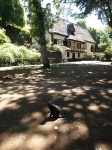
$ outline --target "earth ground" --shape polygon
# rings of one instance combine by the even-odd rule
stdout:
[[[0,68],[0,150],[112,150],[112,65],[107,62],[100,62],[96,61],[90,62],[82,61],[80,62],[72,63],[55,65],[48,69],[42,69],[41,66],[10,67]],[[46,103],[49,100],[53,100],[56,105],[60,106],[60,115],[66,113],[65,118],[61,118],[55,119],[49,118],[49,110]]]

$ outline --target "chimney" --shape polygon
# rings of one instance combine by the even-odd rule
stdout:
[[[47,7],[50,11],[51,9],[51,3],[47,3],[46,5],[46,9]]]

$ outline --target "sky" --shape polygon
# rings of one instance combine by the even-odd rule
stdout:
[[[91,27],[102,30],[106,27],[105,25],[101,23],[101,21],[97,19],[97,15],[96,17],[94,13],[93,14],[88,16],[84,21],[86,21],[86,25],[89,27]],[[43,6],[44,7],[45,7],[47,3],[51,3],[51,11],[54,15],[56,11],[56,10],[53,5],[52,0],[44,0],[42,4]],[[67,19],[67,20],[72,22],[75,23],[79,20],[75,20],[73,17],[65,17],[66,15],[66,11],[64,16],[63,14],[63,17]],[[75,9],[75,12],[79,12],[79,9],[74,6],[72,8],[73,12]],[[66,9],[66,6],[65,7]]]

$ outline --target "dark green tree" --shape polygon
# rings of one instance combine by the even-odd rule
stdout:
[[[72,3],[76,5],[80,10],[80,13],[76,14],[73,14],[77,17],[83,18],[87,17],[87,16],[95,11],[95,12],[98,17],[103,23],[107,23],[109,27],[111,27],[112,29],[112,0],[55,0],[53,1],[58,1],[58,3],[63,2],[68,3]]]
[[[96,42],[95,46],[97,50],[99,48],[98,45],[100,42],[100,38],[103,33],[103,31],[90,27],[88,27],[88,30],[91,35],[95,41]]]
[[[6,28],[6,26],[11,25],[15,25],[23,27],[25,22],[24,21],[24,10],[21,3],[20,4],[20,0],[0,0],[0,23],[2,27]]]

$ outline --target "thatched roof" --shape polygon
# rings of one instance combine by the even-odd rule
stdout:
[[[53,32],[59,34],[66,36],[68,40],[71,40],[83,42],[89,41],[87,42],[95,43],[94,39],[93,39],[88,30],[81,27],[75,24],[64,19],[60,19],[56,22],[55,23],[53,28]],[[74,33],[74,35],[72,34],[70,33]],[[70,30],[72,29],[73,31]]]

